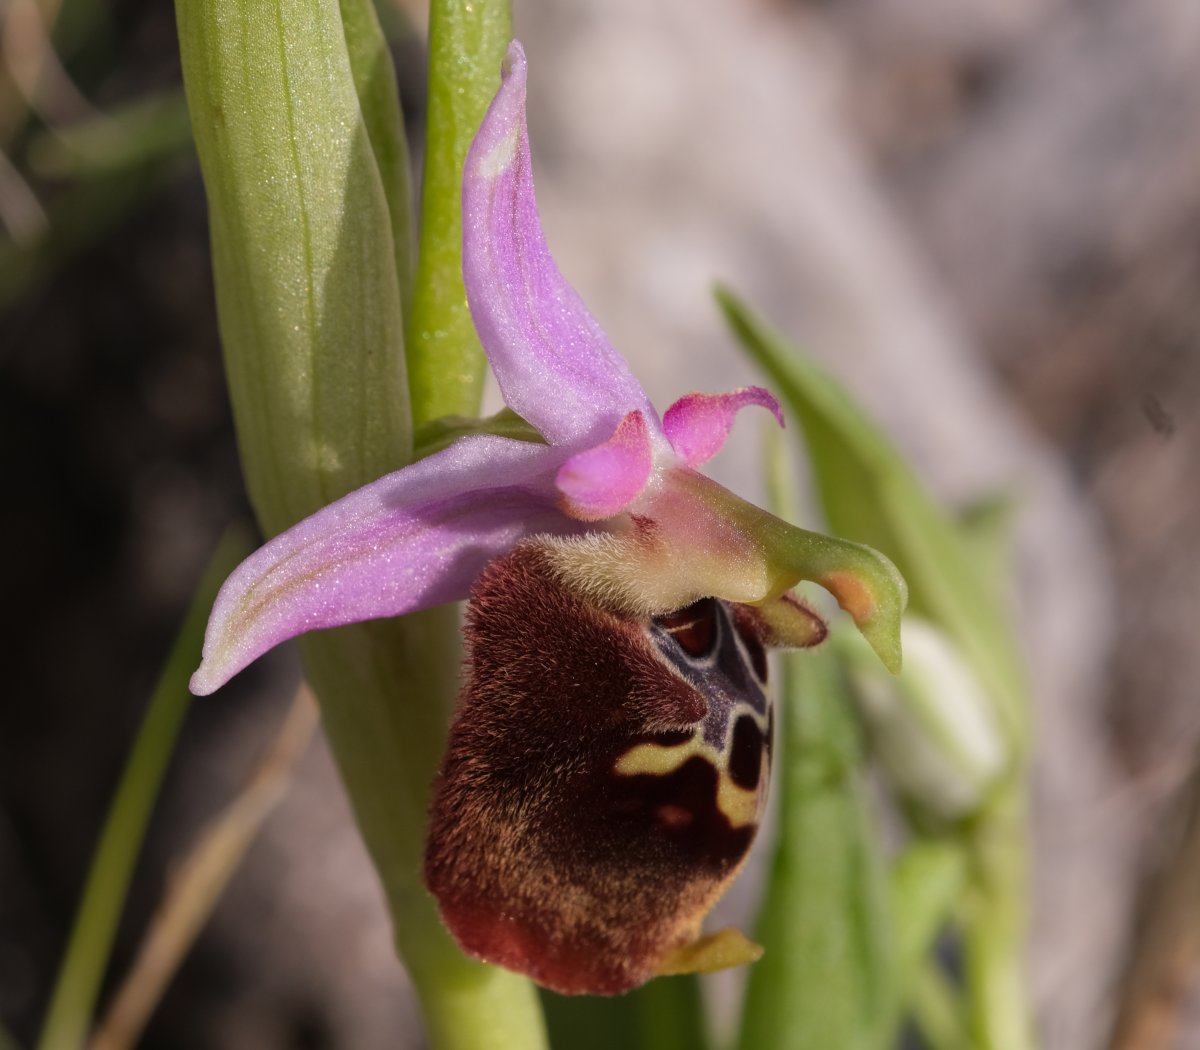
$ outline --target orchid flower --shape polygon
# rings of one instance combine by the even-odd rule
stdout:
[[[762,406],[784,423],[776,398],[757,386],[718,395],[687,394],[661,416],[556,266],[547,248],[536,208],[525,116],[526,61],[515,41],[503,65],[502,82],[466,159],[463,187],[463,270],[471,314],[507,406],[532,428],[529,441],[480,430],[331,504],[268,542],[231,575],[215,603],[193,692],[208,694],[271,647],[302,632],[406,613],[467,597],[468,676],[433,796],[425,878],[451,931],[468,954],[520,971],[561,992],[617,993],[661,973],[714,968],[754,958],[754,947],[733,931],[701,938],[699,924],[746,856],[764,804],[772,727],[763,646],[816,644],[826,635],[823,620],[789,592],[803,578],[829,589],[891,669],[899,664],[898,620],[906,600],[904,583],[890,562],[869,548],[800,530],[743,501],[696,470],[718,452],[741,408]]]

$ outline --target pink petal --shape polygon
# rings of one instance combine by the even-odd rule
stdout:
[[[647,424],[641,412],[633,411],[624,417],[611,437],[604,443],[574,455],[563,464],[556,476],[556,485],[564,497],[564,511],[573,517],[583,521],[597,521],[620,513],[641,493],[650,475],[652,464],[652,450]]]
[[[194,694],[209,694],[268,649],[306,631],[410,612],[464,597],[483,566],[530,532],[565,532],[576,527],[555,507],[555,495],[548,482],[563,453],[543,445],[486,435],[465,438],[443,451],[359,489],[295,525],[260,548],[229,577],[218,595],[207,628],[201,665],[190,682]]]
[[[663,418],[663,428],[672,446],[688,466],[695,468],[711,459],[722,447],[733,425],[736,414],[743,406],[756,405],[769,409],[775,416],[780,426],[784,426],[784,418],[778,402],[768,391],[760,387],[748,386],[721,395],[689,394],[678,400],[668,409]]]
[[[551,444],[579,447],[601,441],[632,410],[641,411],[655,428],[659,422],[641,387],[556,266],[547,248],[536,207],[525,115],[526,63],[521,45],[514,40],[505,59],[502,82],[468,154],[465,165],[463,193],[463,273],[471,314],[506,403],[541,432]]]

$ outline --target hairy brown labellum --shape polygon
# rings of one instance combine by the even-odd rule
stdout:
[[[490,564],[472,589],[467,618],[469,671],[435,789],[424,876],[446,923],[465,951],[477,958],[519,971],[563,993],[617,994],[672,968],[698,940],[700,921],[739,869],[755,834],[765,801],[772,730],[763,645],[776,639],[757,611],[709,599],[647,622],[596,607],[565,587],[536,539]],[[803,622],[809,642],[824,629],[813,613],[792,602],[792,620]]]

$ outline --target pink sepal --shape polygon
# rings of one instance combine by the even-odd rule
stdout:
[[[548,479],[563,458],[557,450],[538,444],[483,434],[466,437],[442,451],[350,493],[277,536],[244,561],[220,589],[206,632],[202,664],[190,682],[194,694],[209,694],[262,653],[285,640],[307,631],[402,614],[463,598],[483,567],[530,532],[562,533],[578,526],[561,515]]]
[[[631,410],[643,411],[650,426],[658,426],[657,414],[621,356],[613,349],[601,328],[559,270],[548,249],[537,210],[526,122],[526,59],[519,43],[512,41],[503,66],[502,82],[466,158],[463,183],[463,277],[472,318],[506,404],[539,430],[551,445],[581,450],[600,441]]]

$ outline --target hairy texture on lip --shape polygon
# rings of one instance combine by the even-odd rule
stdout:
[[[528,974],[543,985],[565,993],[618,994],[658,974],[667,960],[696,941],[702,918],[740,867],[757,826],[756,804],[741,797],[765,789],[765,777],[750,777],[752,745],[766,750],[769,725],[765,696],[742,706],[712,690],[706,699],[682,661],[678,668],[659,651],[672,644],[669,631],[592,606],[557,582],[542,546],[530,540],[488,566],[473,589],[467,624],[470,670],[434,793],[425,876],[452,933],[469,954]],[[714,704],[725,704],[730,713],[728,730],[709,740]],[[742,707],[763,724],[757,734],[731,724]],[[727,748],[737,748],[737,781],[731,778]],[[739,651],[727,616],[727,652]],[[708,674],[720,674],[715,653]]]

